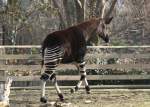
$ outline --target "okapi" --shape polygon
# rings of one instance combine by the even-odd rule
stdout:
[[[80,87],[83,81],[84,83],[85,81],[85,88],[88,95],[90,92],[90,88],[88,84],[88,82],[86,78],[86,72],[84,56],[85,56],[87,47],[86,48],[86,44],[90,39],[93,35],[93,32],[96,32],[106,43],[109,42],[109,37],[107,32],[106,25],[110,23],[112,19],[113,18],[104,18],[106,19],[98,18],[93,18],[93,19],[68,28],[68,29],[57,31],[54,32],[48,35],[44,40],[42,44],[42,54],[43,62],[42,66],[45,66],[45,70],[43,74],[41,75],[42,87],[41,86],[42,95],[40,101],[46,104],[47,100],[45,97],[45,88],[46,82],[47,80],[51,80],[54,84],[58,95],[60,100],[63,101],[64,99],[63,95],[60,90],[58,85],[57,82],[56,73],[55,75],[56,67],[61,63],[67,63],[76,62],[76,64],[75,64],[80,72],[81,76],[81,77],[78,83],[75,87],[71,89],[71,92],[77,91]]]

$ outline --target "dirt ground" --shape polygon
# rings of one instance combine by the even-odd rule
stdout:
[[[40,90],[20,90],[12,91],[10,97],[10,107],[150,107],[150,89],[131,89],[133,90],[127,89],[93,89],[90,95],[85,94],[84,90],[82,90],[76,93],[72,94],[69,93],[69,90],[63,90],[63,91],[65,98],[66,103],[61,103],[58,101],[58,98],[55,91],[53,90],[47,90],[48,102],[48,104],[47,105],[43,105],[39,103],[40,94]],[[54,103],[56,104],[51,104]],[[57,104],[56,102],[57,100]]]

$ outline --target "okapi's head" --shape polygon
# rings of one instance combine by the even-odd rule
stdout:
[[[109,25],[113,18],[114,17],[112,17],[110,18],[101,19],[99,24],[97,28],[97,33],[101,39],[102,38],[107,44],[109,41],[109,36],[108,27],[108,23]]]
[[[108,24],[110,24],[113,18],[114,17],[110,17],[110,15],[112,11],[113,7],[114,9],[115,4],[117,1],[118,0],[114,0],[112,3],[111,7],[109,9],[106,9],[107,0],[102,0],[101,2],[103,6],[102,9],[101,13],[101,17],[99,21],[99,24],[97,28],[97,32],[102,39],[107,43],[109,42],[109,35],[108,28]],[[107,10],[107,12],[105,11]]]

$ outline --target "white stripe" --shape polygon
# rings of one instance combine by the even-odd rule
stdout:
[[[49,54],[46,53],[44,56],[45,57],[50,57],[57,56],[61,56],[62,54],[62,52],[59,53]]]
[[[61,53],[62,54],[64,52],[60,50],[56,52],[47,52],[43,54],[49,54],[47,55],[51,54],[49,55],[54,54],[60,54]]]
[[[51,54],[60,52],[60,50],[55,50],[51,51],[46,51],[46,53]]]
[[[54,65],[44,65],[47,67],[56,67],[57,65],[58,64]]]
[[[56,56],[52,57],[44,57],[45,60],[52,60],[60,58],[62,56]]]
[[[57,93],[61,93],[61,92],[57,83],[58,82],[55,82],[55,86]]]
[[[85,61],[79,64],[80,65],[85,65],[86,62]]]
[[[61,57],[52,57],[54,58],[50,58],[44,59],[44,62],[52,62],[56,61]]]
[[[42,91],[41,96],[44,97],[45,97],[45,89],[46,81],[43,81],[42,79],[41,88]]]
[[[79,89],[82,84],[82,81],[79,81],[77,85],[77,86]]]
[[[52,60],[47,60],[49,61],[45,60],[44,59],[44,63],[54,62],[58,60],[59,59],[54,59]]]
[[[51,48],[45,48],[50,51],[53,50],[60,49],[62,47],[58,46],[57,47]]]
[[[86,78],[84,79],[85,85],[86,86],[88,86],[89,85],[87,79]]]

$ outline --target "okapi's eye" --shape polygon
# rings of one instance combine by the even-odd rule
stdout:
[[[103,24],[102,23],[102,28],[105,29],[105,25]]]

